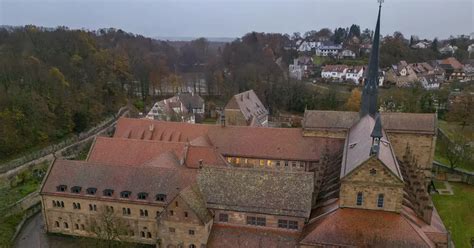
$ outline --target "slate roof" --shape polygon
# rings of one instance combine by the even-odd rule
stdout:
[[[382,111],[381,116],[384,129],[389,132],[402,132],[419,133],[436,134],[436,114],[424,113],[407,113],[383,112]],[[348,130],[359,118],[359,112],[338,111],[306,110],[304,115],[303,124],[304,130],[324,130],[328,129],[339,130]]]
[[[255,126],[263,126],[265,120],[268,114],[268,110],[264,106],[258,97],[253,90],[249,90],[235,95],[231,98],[225,107],[226,110],[240,110],[244,116],[248,123],[249,123],[254,119]]]
[[[322,72],[336,72],[341,73],[350,68],[346,65],[327,65],[323,68]]]
[[[230,126],[222,127],[218,125],[195,124],[172,122],[163,122],[154,120],[121,118],[117,124],[114,138],[144,139],[143,137],[157,141],[162,141],[161,135],[155,133],[164,133],[165,141],[169,140],[166,137],[171,136],[180,137],[180,142],[191,141],[196,140],[194,144],[198,145],[204,142],[197,142],[197,140],[200,136],[207,135],[212,145],[216,147],[219,153],[226,156],[236,156],[252,158],[265,158],[270,159],[315,161],[320,159],[321,154],[327,146],[330,151],[339,151],[343,145],[343,140],[315,137],[303,137],[301,129],[295,128],[271,128],[236,126]],[[154,127],[152,132],[148,127],[152,125]]]
[[[435,247],[434,243],[431,242],[422,230],[405,218],[403,214],[384,211],[356,209],[348,208],[340,208],[315,219],[312,223],[305,226],[301,237],[300,244],[309,245],[318,245],[362,247]]]
[[[53,164],[45,182],[41,190],[41,194],[60,195],[65,195],[73,197],[94,198],[98,198],[106,200],[131,201],[146,204],[164,204],[155,200],[156,194],[166,194],[167,202],[176,197],[179,191],[196,182],[196,178],[197,170],[173,168],[160,168],[145,165],[139,166],[132,166],[110,165],[83,161],[63,160],[56,160]],[[120,191],[132,191],[131,196],[127,199],[120,198]],[[145,192],[149,194],[147,200],[139,200],[136,194],[140,192]],[[86,194],[86,189],[90,187],[98,189],[96,194],[92,196]],[[103,189],[114,189],[112,197],[103,196]],[[74,186],[78,186],[82,187],[80,194],[73,193],[69,190]],[[66,185],[68,189],[64,192],[58,192],[56,187],[59,185]]]
[[[189,108],[191,106],[192,109],[202,109],[204,104],[204,99],[201,98],[198,94],[186,93],[179,93],[178,96],[179,100],[181,101],[185,108]]]
[[[189,207],[203,223],[206,223],[213,218],[210,212],[206,207],[206,204],[198,187],[196,183],[184,189],[179,193],[180,197],[184,200]]]
[[[343,178],[371,157],[370,153],[372,145],[372,137],[370,136],[374,128],[375,124],[374,118],[369,115],[366,115],[357,123],[352,127],[350,129],[347,136],[345,145],[340,178]],[[402,181],[403,179],[399,166],[392,147],[385,132],[382,127],[382,132],[383,136],[380,143],[379,150],[376,156],[392,173]],[[381,125],[384,125],[383,121]]]
[[[306,172],[292,172],[246,168],[230,168],[205,167],[198,173],[198,184],[206,200],[208,208],[277,215],[301,217],[309,218],[311,209],[311,199],[314,185],[313,182],[313,174]]]

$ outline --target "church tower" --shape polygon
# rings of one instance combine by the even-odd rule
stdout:
[[[368,114],[374,117],[377,111],[378,82],[379,80],[379,57],[380,35],[380,27],[381,5],[384,0],[379,0],[379,9],[376,27],[373,39],[372,47],[367,76],[365,82],[362,94],[362,98],[360,110],[360,118]]]

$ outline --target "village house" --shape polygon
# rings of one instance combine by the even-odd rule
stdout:
[[[357,85],[363,82],[364,74],[364,67],[362,66],[352,66],[354,67],[349,67],[349,68],[346,72],[346,80],[350,80],[354,82]]]
[[[149,119],[169,121],[179,121],[193,123],[197,123],[201,122],[204,118],[205,110],[205,103],[203,99],[198,95],[193,93],[180,93],[175,96],[155,103],[146,116]]]
[[[330,42],[327,42],[323,43],[319,46],[316,47],[315,54],[317,56],[321,56],[325,57],[330,56],[337,56],[343,49],[341,44],[335,44]]]
[[[345,80],[346,74],[346,73],[349,68],[347,65],[325,65],[322,70],[321,73],[321,77],[324,79],[329,79],[333,81],[338,81],[340,82]]]
[[[313,60],[311,57],[303,55],[295,59],[294,60],[293,64],[289,65],[289,77],[295,79],[300,80],[303,78],[308,78],[312,72],[313,66],[314,68]]]
[[[356,58],[356,53],[351,50],[347,49],[342,50],[337,56],[340,59],[349,58],[353,59]]]
[[[251,126],[268,127],[268,117],[269,113],[253,90],[249,90],[235,95],[232,97],[226,105],[224,111],[224,116],[220,118],[224,118],[227,125],[247,126]]]
[[[458,48],[457,46],[453,46],[448,44],[448,45],[445,46],[439,49],[439,51],[441,54],[450,55],[454,55],[454,54]]]
[[[465,74],[464,67],[457,59],[453,57],[451,57],[441,60],[437,60],[435,61],[436,65],[443,69],[445,73],[445,79],[448,81],[458,80],[462,80],[465,78]]]
[[[360,112],[306,110],[302,128],[264,128],[260,126],[230,126],[227,117],[218,125],[209,125],[141,119],[119,118],[113,137],[97,137],[85,161],[55,160],[48,171],[41,188],[42,208],[46,231],[67,235],[102,238],[111,230],[124,241],[153,245],[159,248],[234,247],[298,247],[302,248],[339,247],[448,247],[449,235],[434,206],[427,188],[431,181],[431,172],[436,142],[436,114],[400,113],[379,113],[377,105],[379,72],[378,66],[380,37],[380,8],[373,41],[374,47],[362,93]],[[242,107],[253,105],[260,109],[262,105],[252,90],[236,95],[229,103],[229,109],[240,111]],[[109,219],[114,219],[114,228],[106,225]]]
[[[413,47],[411,48],[420,49],[424,49],[429,48],[431,44],[429,42],[425,41],[420,41],[418,42],[410,47]]]
[[[392,65],[386,73],[385,75],[385,79],[389,84],[393,84],[397,86],[398,87],[407,87],[412,86],[415,82],[419,81],[415,71],[413,69],[411,65],[410,65],[405,61],[401,61],[396,65]]]

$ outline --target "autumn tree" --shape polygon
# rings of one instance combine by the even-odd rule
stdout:
[[[346,110],[351,111],[359,111],[360,107],[361,97],[361,93],[359,89],[360,88],[354,88],[351,92],[351,94],[347,101],[345,105]]]
[[[459,122],[463,129],[468,125],[474,123],[474,111],[473,113],[474,105],[474,94],[465,93],[455,97],[452,102],[448,109],[447,120],[450,121]]]

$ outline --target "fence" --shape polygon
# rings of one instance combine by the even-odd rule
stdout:
[[[100,123],[94,127],[88,130],[63,141],[59,143],[48,146],[38,151],[29,154],[17,159],[8,162],[0,165],[0,175],[6,172],[16,168],[26,163],[36,160],[54,153],[58,151],[75,143],[82,141],[95,134],[101,130],[105,127],[111,125],[115,121],[121,116],[127,112],[128,108],[126,106],[121,108],[114,116],[108,118]]]
[[[461,169],[457,168],[452,169],[448,166],[435,161],[433,163],[433,169],[436,174],[436,177],[443,180],[454,181],[458,181],[472,185],[474,184],[474,173],[472,172],[465,171]]]

